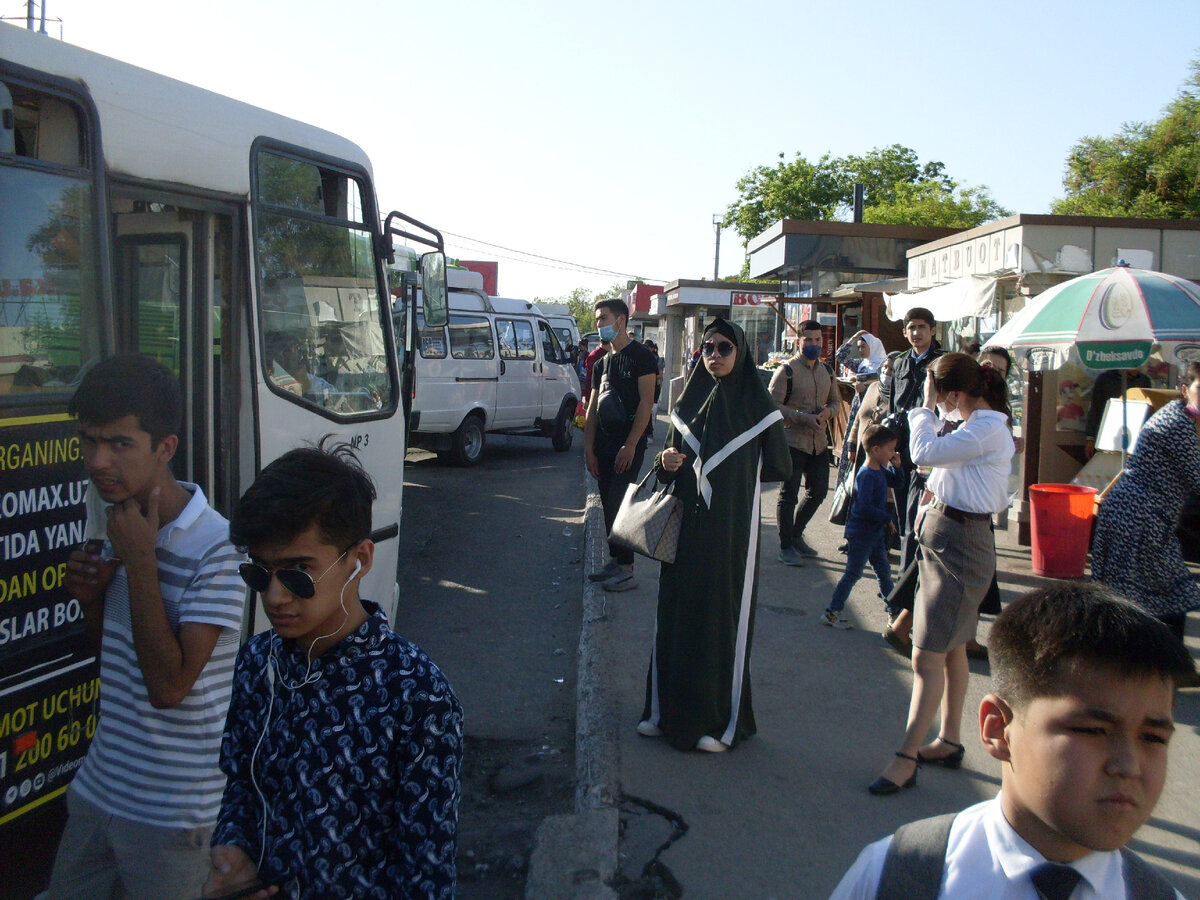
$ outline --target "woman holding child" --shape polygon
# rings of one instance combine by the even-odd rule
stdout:
[[[701,346],[703,365],[695,367],[673,412],[665,447],[653,464],[660,482],[673,482],[675,494],[682,502],[682,519],[675,562],[662,564],[653,651],[647,678],[646,705],[638,733],[648,737],[663,735],[675,749],[721,752],[756,733],[749,679],[749,659],[756,598],[761,481],[780,481],[790,476],[791,460],[778,408],[761,383],[743,331],[738,325],[717,318],[705,330]]]
[[[915,464],[933,467],[915,529],[919,547],[919,578],[912,631],[914,683],[904,740],[891,763],[869,788],[871,794],[884,795],[915,786],[921,761],[957,769],[964,755],[960,727],[969,671],[964,645],[974,635],[979,608],[995,570],[995,552],[989,517],[1008,506],[1007,483],[1014,446],[1008,425],[1007,386],[998,373],[962,353],[948,353],[935,360],[927,371],[924,406],[909,411],[910,453]],[[964,423],[957,429],[939,437],[938,406],[946,412],[957,410]],[[934,741],[921,745],[940,707],[941,731]]]

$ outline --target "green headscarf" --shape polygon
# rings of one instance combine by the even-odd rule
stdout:
[[[693,455],[692,465],[696,475],[698,491],[707,504],[712,496],[707,476],[738,449],[751,441],[773,424],[782,421],[782,415],[766,389],[752,360],[750,347],[741,326],[717,317],[704,330],[705,339],[716,333],[728,337],[738,349],[735,364],[729,374],[719,379],[713,377],[701,361],[697,364],[671,414],[672,430],[667,443]]]

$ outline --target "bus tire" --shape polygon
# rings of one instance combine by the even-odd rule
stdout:
[[[576,404],[569,399],[564,401],[556,418],[551,437],[554,450],[560,452],[567,452],[572,447],[574,430],[573,419],[573,414]]]
[[[468,415],[453,434],[451,443],[450,456],[451,461],[458,466],[467,467],[474,466],[480,462],[483,456],[486,440],[482,419],[475,415]]]

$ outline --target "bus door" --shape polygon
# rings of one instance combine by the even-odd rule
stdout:
[[[184,394],[184,420],[172,468],[179,479],[197,484],[217,509],[227,516],[238,495],[238,471],[245,465],[253,466],[253,457],[239,458],[238,397],[249,395],[237,381],[238,373],[247,373],[246,342],[233,338],[244,319],[233,299],[236,280],[236,206],[132,187],[114,186],[112,204],[115,241],[116,326],[119,349],[143,353],[157,360],[179,377]]]
[[[329,437],[349,444],[375,482],[377,499],[373,506],[374,563],[363,584],[362,595],[380,602],[388,616],[394,616],[397,594],[398,541],[405,446],[405,423],[399,398],[399,381],[391,325],[391,300],[384,277],[373,189],[368,171],[356,165],[261,139],[252,150],[252,257],[257,335],[256,426],[260,462],[266,464],[291,449]],[[253,628],[267,627],[266,619],[256,612]]]
[[[497,427],[528,428],[540,414],[541,402],[541,377],[536,349],[534,323],[528,318],[509,318],[497,316],[496,323],[500,359],[500,378],[497,393],[497,407],[495,420]]]

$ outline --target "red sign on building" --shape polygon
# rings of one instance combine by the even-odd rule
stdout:
[[[731,297],[732,306],[759,306],[773,301],[777,298],[777,294],[759,293],[748,293],[732,292]]]
[[[498,296],[498,261],[478,261],[458,260],[458,264],[467,269],[482,274],[484,281],[484,292],[490,296]]]

